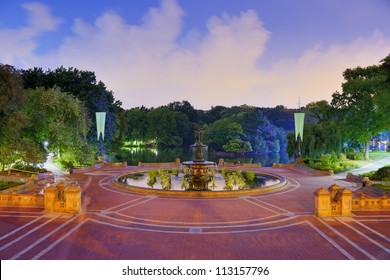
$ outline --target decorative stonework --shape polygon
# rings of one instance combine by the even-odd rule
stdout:
[[[15,191],[11,193],[0,193],[0,205],[3,206],[7,206],[28,207],[43,207],[44,203],[44,197],[36,192],[34,192],[31,194],[19,194]]]
[[[318,189],[314,192],[315,198],[315,215],[319,217],[344,216],[352,216],[352,193],[349,189],[345,188],[342,189],[339,185],[333,184],[328,189],[322,188]]]
[[[384,192],[381,197],[366,197],[362,192],[359,197],[353,198],[352,192],[346,188],[342,188],[337,185],[333,185],[326,189],[322,187],[314,192],[315,198],[315,209],[314,214],[319,217],[344,216],[352,216],[352,210],[365,210],[369,209],[373,210],[390,209],[390,199]]]
[[[61,212],[77,214],[77,213],[81,212],[81,195],[82,191],[80,187],[74,184],[69,185],[64,182],[59,182],[56,186],[52,185],[46,188],[44,192],[44,204],[45,212]]]

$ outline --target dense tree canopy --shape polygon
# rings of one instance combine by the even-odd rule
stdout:
[[[11,66],[0,64],[0,166],[8,168],[17,162],[36,163],[43,162],[46,152],[54,152],[65,165],[91,164],[97,156],[96,112],[106,112],[105,147],[110,147],[113,154],[124,144],[131,145],[170,147],[187,147],[194,143],[193,126],[203,129],[203,142],[217,151],[245,153],[276,153],[286,151],[293,157],[297,149],[294,134],[294,114],[298,109],[289,109],[281,105],[271,108],[261,108],[247,105],[228,107],[217,105],[208,110],[197,110],[187,101],[175,101],[163,106],[152,108],[141,107],[124,110],[120,101],[115,100],[113,92],[109,91],[102,81],[97,81],[94,72],[62,67],[45,71],[40,68],[18,70]],[[302,145],[302,154],[306,157],[319,157],[325,153],[339,153],[349,143],[365,144],[368,159],[368,142],[379,133],[385,138],[383,131],[390,128],[390,54],[377,65],[347,69],[343,74],[345,81],[342,85],[342,92],[333,93],[331,104],[323,100],[310,103],[300,109],[306,113],[304,131],[305,139]],[[47,141],[50,145],[42,145]]]
[[[95,73],[90,71],[82,71],[75,68],[68,68],[60,67],[54,70],[49,70],[45,71],[41,68],[34,68],[21,71],[21,75],[24,81],[24,87],[27,89],[35,89],[41,87],[48,89],[58,87],[63,92],[67,92],[82,102],[87,109],[87,113],[92,125],[89,127],[88,138],[92,143],[96,138],[96,125],[95,112],[106,112],[106,118],[105,141],[109,143],[120,135],[119,124],[119,115],[121,108],[121,102],[115,100],[113,93],[107,89],[103,82],[97,82]]]
[[[359,67],[345,70],[343,74],[345,81],[342,86],[342,93],[337,92],[333,94],[332,105],[337,111],[339,115],[339,123],[349,139],[353,140],[360,144],[365,144],[365,159],[369,158],[369,143],[371,139],[381,131],[388,127],[388,111],[380,103],[385,103],[388,98],[389,88],[386,84],[387,74],[383,67],[374,65],[363,68]]]
[[[71,159],[73,164],[81,164],[83,161],[88,162],[92,161],[93,153],[86,140],[86,136],[88,131],[89,125],[86,115],[86,110],[82,103],[76,98],[68,94],[62,92],[57,88],[47,90],[42,87],[28,90],[28,102],[25,111],[28,117],[31,121],[28,124],[27,130],[30,135],[30,139],[34,140],[38,143],[47,143],[47,150],[53,152],[62,160],[61,154],[65,156],[67,160]]]
[[[27,95],[23,87],[23,82],[17,70],[12,66],[0,64],[0,164],[4,170],[6,166],[9,170],[16,163],[24,161],[34,163],[39,163],[44,161],[44,154],[41,147],[35,142],[26,136],[26,129],[29,119],[23,110],[27,102]]]

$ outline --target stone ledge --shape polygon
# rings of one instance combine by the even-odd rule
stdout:
[[[95,165],[87,167],[81,168],[71,168],[69,171],[70,174],[77,174],[90,172],[105,167],[125,167],[127,166],[127,162],[106,162],[102,163],[96,164]]]

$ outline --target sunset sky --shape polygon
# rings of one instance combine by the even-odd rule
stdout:
[[[175,101],[188,100],[196,109],[208,109],[212,106],[220,105],[229,106],[245,104],[262,107],[272,107],[278,105],[296,108],[300,99],[301,105],[324,99],[330,101],[332,93],[340,89],[343,81],[342,73],[346,68],[376,64],[390,53],[390,0],[384,0],[213,0],[208,1],[190,0],[118,0],[40,1],[0,0],[0,63],[13,65],[23,69],[38,67],[54,69],[62,65],[95,72],[97,76],[123,105],[125,109],[139,106],[156,107]]]

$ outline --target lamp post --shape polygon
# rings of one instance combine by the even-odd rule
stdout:
[[[106,113],[104,112],[96,112],[96,116],[97,134],[97,138],[100,142],[99,155],[99,162],[103,162],[103,147],[104,133],[105,125]]]
[[[301,162],[302,160],[301,147],[301,143],[303,140],[303,133],[304,121],[305,113],[294,113],[295,129],[295,139],[298,143],[297,159],[295,160]]]

